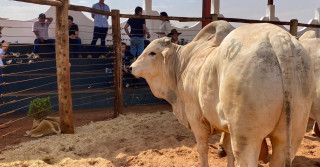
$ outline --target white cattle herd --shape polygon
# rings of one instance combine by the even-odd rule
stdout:
[[[225,132],[223,144],[228,157],[228,166],[234,166],[234,160],[239,167],[257,167],[261,145],[266,137],[269,137],[272,144],[272,154],[270,162],[270,167],[290,167],[305,133],[309,116],[315,120],[320,122],[320,98],[319,75],[320,40],[310,33],[301,37],[299,41],[284,30],[272,24],[249,24],[235,29],[227,21],[215,21],[208,25],[199,32],[192,42],[183,46],[171,43],[169,38],[162,38],[155,40],[147,47],[139,58],[131,65],[130,70],[134,76],[146,78],[152,92],[156,97],[164,99],[172,105],[174,113],[180,123],[192,131],[196,139],[198,152],[200,156],[200,167],[208,167],[208,136]]]

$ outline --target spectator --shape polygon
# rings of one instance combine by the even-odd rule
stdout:
[[[144,49],[144,37],[146,33],[146,24],[145,19],[141,18],[129,18],[124,28],[125,31],[130,38],[130,51],[133,56],[134,56],[134,60],[139,56],[140,56]],[[142,15],[142,8],[138,6],[138,7],[135,8],[135,15]],[[130,25],[131,29],[130,33],[129,34],[128,28]]]
[[[161,23],[160,27],[160,31],[155,33],[159,35],[158,36],[159,38],[167,36],[169,32],[172,28],[172,27],[168,18],[168,14],[165,12],[161,12],[160,14],[162,23]]]
[[[146,35],[144,37],[144,48],[145,48],[150,44],[150,40],[149,40],[151,36],[149,30],[147,26],[146,29]]]
[[[172,29],[170,33],[169,32],[168,37],[171,37],[171,42],[177,44],[179,44],[179,42],[178,39],[179,41],[178,36],[182,33],[177,33],[179,32],[175,29]]]
[[[45,14],[43,13],[41,13],[38,18],[38,21],[35,22],[33,26],[33,31],[37,38],[34,41],[34,48],[35,58],[40,58],[39,53],[39,44],[53,44],[53,48],[54,46],[55,40],[53,39],[49,39],[48,34],[48,30],[49,26],[52,22],[53,18],[49,17],[47,18]]]
[[[123,62],[123,69],[124,73],[123,74],[124,84],[122,84],[126,87],[129,87],[130,85],[130,83],[133,87],[137,88],[138,79],[133,76],[129,71],[128,69],[133,61],[133,55],[129,52],[126,51],[126,45],[123,41],[121,44],[121,55]]]
[[[2,93],[2,89],[1,89],[3,82],[2,73],[2,69],[4,65],[2,61],[3,56],[7,49],[8,49],[9,45],[9,43],[5,41],[3,41],[1,42],[0,53],[0,96]],[[2,36],[2,31],[3,27],[0,27],[0,39]]]
[[[105,57],[103,53],[104,52],[106,51],[106,46],[105,42],[108,30],[108,18],[109,16],[98,14],[96,14],[92,13],[92,17],[94,20],[94,24],[93,41],[92,39],[90,51],[93,52],[94,48],[94,44],[95,46],[97,41],[100,37],[101,42],[99,51],[101,52],[100,58],[104,58]],[[110,12],[110,10],[109,6],[104,3],[104,0],[99,0],[99,2],[93,5],[92,8],[104,11]],[[92,58],[92,55],[88,55],[88,58]]]
[[[73,23],[73,18],[72,16],[68,16],[69,35],[69,44],[75,44],[77,49],[77,53],[76,53],[80,59],[81,57],[82,59],[81,51],[82,53],[81,39],[79,37],[79,29],[77,24]]]

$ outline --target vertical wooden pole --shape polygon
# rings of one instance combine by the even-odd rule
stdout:
[[[56,7],[56,27],[55,31],[56,43],[56,57],[57,79],[58,88],[59,104],[59,111],[61,131],[63,133],[74,134],[74,125],[73,118],[72,103],[71,90],[70,77],[69,54],[69,44],[68,21],[68,14],[69,0],[61,0],[63,5],[60,7]]]
[[[268,0],[268,5],[273,5],[273,0]]]
[[[123,93],[122,66],[121,47],[121,40],[120,21],[120,11],[118,10],[112,10],[112,24],[113,44],[113,48],[115,57],[114,70],[114,117],[116,117],[120,114],[123,114]]]
[[[211,0],[203,0],[202,14],[202,18],[210,18],[211,8]],[[202,21],[202,28],[206,26],[206,25],[210,23],[209,21]]]
[[[291,22],[290,27],[290,34],[296,37],[297,37],[298,25],[298,20],[297,19],[293,19],[289,22]]]
[[[212,21],[218,21],[218,14],[212,14]]]

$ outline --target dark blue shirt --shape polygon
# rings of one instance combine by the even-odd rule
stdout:
[[[127,22],[130,26],[131,28],[131,32],[130,30],[131,37],[142,37],[144,36],[143,31],[143,24],[146,24],[145,19],[135,18],[129,18]]]
[[[125,56],[121,58],[123,58],[123,65],[127,67],[128,66],[130,66],[133,59],[133,55],[129,52],[125,52],[124,55]]]

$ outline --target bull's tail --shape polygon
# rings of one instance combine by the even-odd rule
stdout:
[[[293,87],[294,71],[293,69],[295,61],[296,53],[294,45],[291,39],[292,37],[291,35],[284,33],[280,34],[269,35],[270,39],[270,40],[280,66],[280,70],[282,74],[282,81],[284,98],[284,102],[282,112],[284,112],[286,117],[286,156],[285,167],[291,167],[291,144],[292,122],[291,118],[293,107],[292,108],[293,102]]]

